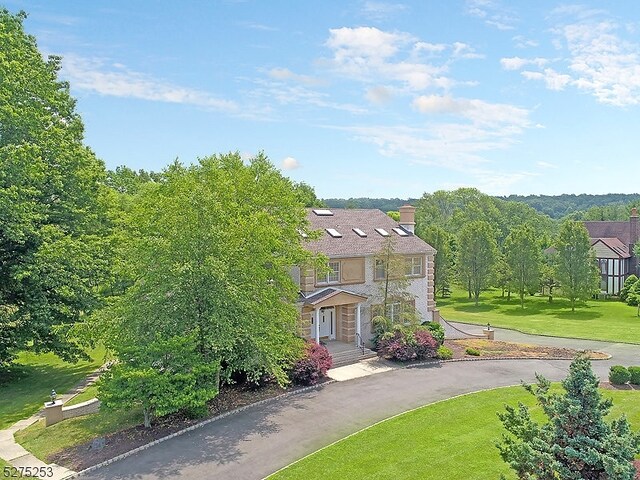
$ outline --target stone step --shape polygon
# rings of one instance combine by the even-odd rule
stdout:
[[[353,348],[355,349],[339,352],[333,355],[332,354],[333,364],[332,368],[336,368],[342,366],[358,363],[360,361],[378,356],[376,353],[369,349],[365,349],[364,355],[361,350],[357,348]]]

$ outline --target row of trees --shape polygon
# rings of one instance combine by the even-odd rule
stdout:
[[[569,299],[574,310],[576,300],[587,298],[598,290],[598,272],[591,252],[588,234],[582,223],[571,221],[562,223],[557,234],[552,223],[529,207],[493,198],[483,194],[474,189],[461,189],[453,192],[437,192],[423,197],[418,203],[418,235],[438,250],[435,263],[435,284],[437,292],[444,296],[449,290],[451,282],[456,281],[465,287],[477,305],[482,291],[491,286],[500,287],[510,295],[512,290],[517,293],[524,308],[524,297],[539,290],[544,284],[549,290],[550,300],[554,286],[562,285],[562,293]]]

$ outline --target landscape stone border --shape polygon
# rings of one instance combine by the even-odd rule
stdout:
[[[69,480],[79,478],[86,474],[125,458],[163,442],[199,428],[232,415],[237,414],[249,408],[262,405],[273,402],[280,399],[314,390],[337,381],[330,379],[319,384],[294,390],[250,404],[241,407],[207,419],[166,436],[155,440],[149,443],[136,448],[78,472],[66,476],[61,480]]]
[[[403,368],[409,369],[439,363],[469,362],[480,361],[486,361],[499,360],[503,361],[512,360],[550,360],[548,361],[566,360],[571,361],[576,357],[559,357],[537,356],[520,356],[518,357],[483,357],[463,358],[443,360],[428,360],[408,365]],[[609,360],[613,357],[605,352],[597,352],[600,353],[604,353],[608,356],[605,358],[589,359],[593,361],[604,361]]]

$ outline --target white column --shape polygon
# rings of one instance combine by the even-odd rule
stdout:
[[[359,346],[358,341],[358,337],[361,336],[361,303],[357,303],[356,314],[356,337],[355,341],[357,346]]]
[[[320,344],[320,309],[316,309],[314,310],[315,322],[315,339],[316,343]]]

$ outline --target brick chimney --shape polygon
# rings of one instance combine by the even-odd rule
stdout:
[[[410,232],[414,234],[415,228],[415,214],[416,208],[410,205],[405,205],[399,208],[400,218],[399,223],[401,227]]]

